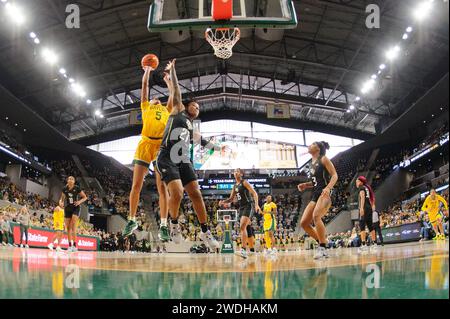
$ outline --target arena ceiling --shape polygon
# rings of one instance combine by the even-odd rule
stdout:
[[[365,26],[367,1],[355,0],[310,0],[294,1],[299,20],[298,29],[263,34],[253,32],[244,38],[235,46],[233,59],[222,61],[217,60],[200,32],[181,34],[177,32],[165,34],[149,33],[146,27],[150,1],[138,0],[88,0],[76,1],[81,10],[81,29],[69,29],[65,28],[66,6],[74,1],[35,0],[31,1],[14,1],[26,10],[27,23],[19,29],[0,12],[0,84],[64,135],[85,145],[137,134],[140,128],[129,128],[128,117],[130,110],[139,108],[141,74],[140,59],[146,53],[155,52],[163,63],[177,57],[177,67],[184,95],[197,96],[202,106],[202,119],[209,120],[228,118],[267,122],[264,113],[266,104],[272,102],[288,103],[292,105],[292,120],[278,121],[276,125],[308,129],[364,139],[379,133],[397,118],[419,97],[427,91],[448,72],[448,3],[438,1],[432,17],[417,27],[411,38],[402,45],[401,57],[391,64],[378,80],[374,91],[357,102],[355,98],[361,94],[361,84],[377,71],[388,47],[400,41],[406,27],[412,23],[411,10],[419,1],[369,1],[378,4],[382,12],[381,29],[369,29]],[[39,51],[44,45],[53,48],[60,57],[60,64],[86,88],[87,97],[80,98],[75,95],[58,72],[59,66],[52,67],[42,62]],[[167,93],[157,73],[152,80],[152,92],[165,100]],[[40,36],[41,46],[34,45],[28,35],[31,30]],[[348,113],[350,104],[357,106],[355,110]],[[95,116],[95,110],[100,110],[104,117]],[[191,0],[180,0],[188,7]],[[88,97],[92,104],[85,103]]]

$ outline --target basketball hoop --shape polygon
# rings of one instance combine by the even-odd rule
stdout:
[[[240,39],[240,29],[238,28],[230,29],[232,28],[220,28],[214,29],[208,28],[205,33],[206,40],[209,42],[214,49],[214,53],[218,58],[225,59],[229,59],[233,54],[233,48]]]

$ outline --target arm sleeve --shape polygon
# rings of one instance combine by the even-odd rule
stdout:
[[[448,205],[446,201],[442,196],[438,195],[438,199],[444,206],[447,211],[448,209]]]
[[[149,106],[149,102],[147,101],[143,102],[141,102],[141,110],[143,111]]]

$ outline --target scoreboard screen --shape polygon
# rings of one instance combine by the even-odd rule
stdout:
[[[198,179],[201,190],[227,190],[231,191],[235,183],[235,179]],[[270,189],[270,182],[268,178],[251,178],[246,180],[256,189]]]

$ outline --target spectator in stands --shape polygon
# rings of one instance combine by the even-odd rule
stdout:
[[[20,247],[22,248],[24,247],[23,242],[24,236],[25,238],[25,247],[29,249],[28,242],[28,232],[30,225],[30,214],[27,205],[25,204],[21,209],[19,215],[18,213],[17,220],[19,221],[20,225]]]
[[[432,226],[429,220],[428,214],[421,214],[421,222],[422,226],[420,231],[421,241],[428,240],[431,238],[432,230]]]
[[[9,245],[10,247],[11,245],[10,241],[12,237],[12,235],[9,221],[7,220],[5,216],[0,215],[0,239],[3,246]]]

